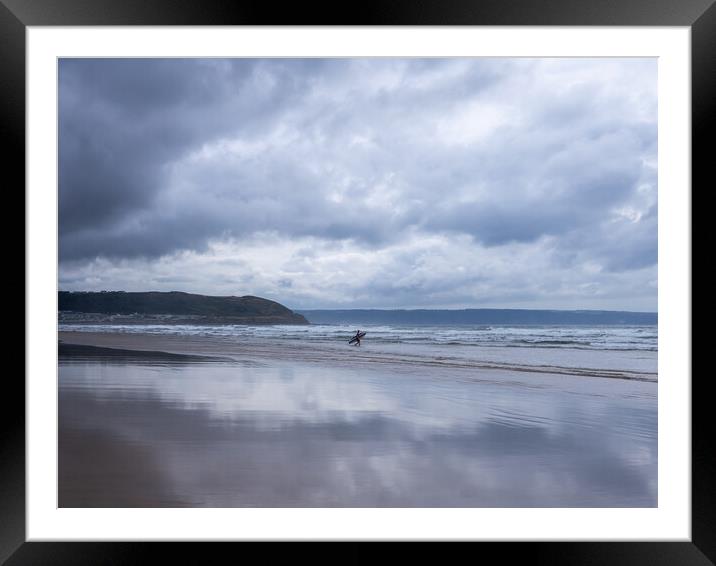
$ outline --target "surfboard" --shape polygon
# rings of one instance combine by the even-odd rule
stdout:
[[[364,331],[360,331],[357,336],[354,336],[348,343],[349,345],[354,343],[358,340],[357,339],[363,338],[366,334],[368,332]]]

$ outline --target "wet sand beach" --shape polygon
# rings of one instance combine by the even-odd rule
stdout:
[[[509,359],[484,352],[469,359],[374,347],[349,348],[344,344],[317,344],[195,336],[76,332],[59,332],[59,505],[63,507],[651,507],[657,505],[657,376],[647,367],[609,362],[591,368],[550,358],[531,365],[521,352]]]

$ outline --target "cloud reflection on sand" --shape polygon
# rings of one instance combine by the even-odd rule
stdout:
[[[405,375],[307,366],[249,368],[231,364],[189,364],[169,367],[94,363],[60,364],[60,448],[93,433],[111,434],[117,450],[125,447],[152,455],[153,477],[160,473],[166,495],[154,491],[146,506],[392,507],[652,506],[656,504],[656,404],[654,399],[608,398],[512,385],[439,379],[427,374]],[[140,461],[135,468],[118,470],[101,502],[108,506],[136,506],[145,472]],[[60,473],[63,502],[72,507],[73,495],[81,494],[87,479],[101,482],[97,475],[103,468],[91,462],[64,461],[74,475]],[[619,386],[653,388],[653,384],[619,382]],[[87,497],[74,497],[76,505],[87,506]]]

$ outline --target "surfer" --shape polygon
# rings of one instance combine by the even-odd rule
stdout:
[[[355,335],[348,341],[348,344],[351,345],[355,343],[358,346],[360,346],[360,342],[362,338],[366,335],[366,331],[357,330]]]
[[[353,339],[354,340],[355,340],[357,346],[360,346],[361,333],[360,329],[358,329]]]

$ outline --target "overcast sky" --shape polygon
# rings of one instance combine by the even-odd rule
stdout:
[[[59,206],[60,290],[172,290],[221,295],[256,295],[276,300],[292,308],[527,308],[657,310],[657,64],[655,59],[512,59],[506,58],[384,59],[62,59],[59,66]]]

